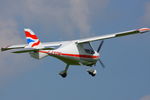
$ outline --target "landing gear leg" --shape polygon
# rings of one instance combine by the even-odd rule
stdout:
[[[94,77],[96,74],[97,73],[96,70],[92,69],[86,71],[90,74],[90,75]]]
[[[68,63],[65,68],[66,69],[62,71],[58,74],[60,75],[64,78],[67,76],[67,72],[69,67]]]

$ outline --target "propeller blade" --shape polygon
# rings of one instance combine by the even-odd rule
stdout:
[[[103,40],[102,40],[97,50],[98,53],[100,51],[102,46],[104,42]]]
[[[100,60],[98,60],[103,68],[105,68],[105,66],[103,62],[99,59]]]

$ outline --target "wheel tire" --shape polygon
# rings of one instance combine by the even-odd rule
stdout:
[[[65,73],[61,75],[63,78],[66,78],[67,74]]]
[[[92,76],[94,77],[96,74],[95,70],[88,70],[87,72]]]
[[[67,73],[63,71],[58,74],[60,75],[64,78],[66,78],[67,74]]]
[[[91,73],[93,74],[90,75],[94,77],[96,74]]]

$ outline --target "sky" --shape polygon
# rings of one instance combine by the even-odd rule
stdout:
[[[94,68],[98,71],[96,77],[91,77],[86,71],[89,67],[81,66],[70,66],[67,78],[63,79],[57,74],[64,69],[65,65],[64,63],[54,58],[49,57],[39,60],[34,59],[29,56],[29,54],[13,54],[9,52],[0,52],[0,100],[60,100],[110,100],[150,100],[150,32],[140,35],[134,35],[106,40],[101,51],[101,58],[107,68],[103,69],[98,63]],[[0,47],[16,44],[26,43],[24,32],[23,33],[24,28],[30,28],[35,32],[42,42],[59,41],[76,39],[88,37],[96,36],[130,30],[145,27],[150,27],[150,0],[0,0]],[[92,44],[97,48],[98,42]]]

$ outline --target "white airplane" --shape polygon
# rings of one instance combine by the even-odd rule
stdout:
[[[26,36],[27,44],[15,45],[5,47],[1,48],[1,51],[14,50],[16,50],[11,52],[14,53],[29,53],[31,57],[35,58],[36,59],[41,59],[45,57],[50,56],[54,57],[64,62],[66,65],[65,69],[58,74],[61,75],[64,79],[67,75],[67,71],[69,67],[69,65],[83,65],[91,67],[96,65],[97,61],[99,61],[103,68],[104,66],[104,65],[100,59],[100,55],[99,53],[105,39],[120,37],[128,35],[136,34],[141,33],[141,34],[146,32],[150,31],[150,28],[142,28],[134,30],[133,30],[117,33],[101,36],[99,36],[88,38],[76,40],[66,41],[55,42],[51,42],[41,43],[39,39],[34,33],[34,32],[29,29],[24,29],[25,34]],[[101,40],[101,42],[97,50],[94,50],[91,45],[90,42],[96,41],[100,40]],[[86,71],[92,76],[95,76],[96,74],[96,70],[92,69]]]

